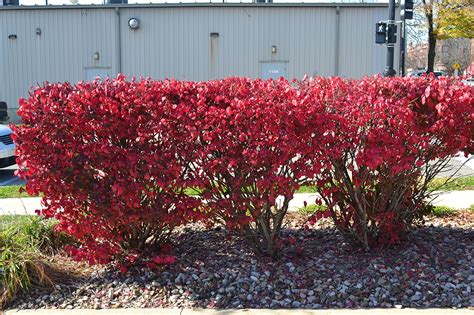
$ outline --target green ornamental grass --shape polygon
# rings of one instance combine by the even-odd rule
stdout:
[[[33,286],[50,286],[54,284],[53,276],[51,276],[52,268],[45,262],[44,253],[53,253],[63,246],[67,242],[71,240],[61,234],[57,234],[54,229],[56,222],[35,216],[2,215],[0,218],[0,308],[13,298],[17,292],[29,290]]]

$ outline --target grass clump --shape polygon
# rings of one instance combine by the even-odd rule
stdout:
[[[323,212],[327,210],[327,206],[326,205],[322,205],[312,204],[304,207],[299,208],[298,210],[299,214],[306,216],[308,216],[312,215],[317,212]]]
[[[453,209],[449,207],[445,206],[434,206],[432,210],[432,214],[437,217],[445,217],[454,215],[456,211]]]
[[[429,190],[433,191],[436,190],[446,191],[467,190],[474,190],[474,176],[465,176],[467,177],[462,177],[450,179],[446,178],[434,178],[429,185]]]
[[[33,197],[24,191],[20,192],[20,188],[24,188],[24,186],[12,185],[14,186],[1,186],[0,189],[0,199],[9,198],[18,198]]]
[[[33,244],[29,243],[27,239],[17,231],[10,229],[0,231],[0,308],[13,298],[19,290],[27,290],[33,285],[53,285],[53,280],[48,276],[46,264],[43,261],[40,254]]]
[[[317,193],[317,189],[315,187],[311,186],[304,186],[306,185],[302,186],[297,190],[297,193]]]
[[[65,235],[58,234],[54,229],[56,222],[33,216],[0,216],[0,309],[8,302],[12,300],[19,291],[27,291],[33,286],[53,286],[55,277],[53,269],[48,263],[45,254],[50,254],[56,251],[69,241]]]
[[[36,216],[30,215],[0,215],[0,231],[3,231],[7,229],[12,227],[19,228],[23,227],[30,223],[34,218]]]

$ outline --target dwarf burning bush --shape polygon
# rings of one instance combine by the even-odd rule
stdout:
[[[178,120],[173,117],[187,110],[188,83],[173,81],[154,82],[149,80],[128,82],[121,75],[115,80],[75,84],[48,84],[35,90],[27,100],[21,100],[19,114],[25,123],[15,128],[15,140],[18,145],[19,176],[28,180],[26,190],[31,194],[44,193],[43,204],[47,207],[40,213],[49,219],[53,217],[59,220],[58,228],[75,237],[83,246],[70,249],[77,258],[88,260],[92,263],[104,263],[116,256],[132,251],[140,251],[146,246],[158,247],[167,241],[173,228],[193,218],[199,205],[198,199],[187,196],[184,192],[187,186],[185,174],[190,160],[180,148],[184,142]]]
[[[194,177],[202,180],[201,195],[210,209],[212,217],[225,224],[228,229],[240,233],[257,253],[273,257],[277,256],[281,226],[290,201],[299,185],[303,183],[309,172],[309,168],[302,153],[302,143],[308,131],[304,124],[305,120],[300,93],[285,80],[269,81],[233,78],[224,80],[208,82],[199,86],[197,116],[201,117],[189,127],[197,143]]]
[[[35,90],[27,100],[21,100],[19,113],[25,124],[14,128],[18,151],[19,175],[28,181],[26,188],[30,194],[43,194],[44,216],[59,219],[58,229],[75,237],[83,245],[69,249],[77,258],[87,259],[92,263],[104,263],[115,257],[147,252],[146,248],[160,248],[168,255],[166,243],[175,227],[191,220],[206,219],[223,223],[230,230],[242,235],[257,253],[273,257],[278,255],[283,220],[294,193],[300,185],[310,182],[317,187],[328,208],[315,213],[314,218],[331,217],[340,231],[366,249],[395,243],[411,225],[422,218],[428,193],[428,184],[446,163],[446,159],[460,150],[473,152],[473,90],[453,79],[415,78],[368,78],[361,80],[346,80],[339,78],[323,78],[291,84],[284,80],[267,81],[236,78],[198,83],[173,81],[127,80],[120,75],[117,79],[76,84],[48,84]],[[154,257],[149,263],[156,265],[173,261],[173,257]],[[196,197],[187,195],[192,187],[200,194]]]
[[[447,78],[437,79],[432,77],[420,78],[389,78],[374,77],[361,80],[321,79],[304,83],[300,86],[316,104],[323,103],[325,107],[325,142],[315,149],[314,162],[322,167],[322,172],[316,176],[316,184],[324,201],[329,207],[326,213],[317,213],[313,219],[330,216],[342,233],[366,249],[395,243],[411,225],[421,219],[428,209],[425,204],[428,194],[428,184],[446,165],[447,159],[461,150],[472,150],[473,140],[474,101],[472,89],[455,80]]]

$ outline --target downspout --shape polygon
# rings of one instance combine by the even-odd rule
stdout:
[[[334,75],[337,76],[339,75],[339,69],[340,43],[339,44],[340,36],[340,6],[336,6],[336,19],[335,24],[336,22],[335,29],[335,50],[334,59],[335,57]]]
[[[121,19],[119,7],[116,7],[115,10],[116,10],[117,20],[117,37],[116,41],[117,61],[117,74],[120,74],[122,71],[122,59],[121,46],[122,48],[121,39]]]

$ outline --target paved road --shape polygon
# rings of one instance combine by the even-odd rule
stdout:
[[[472,156],[467,157],[461,156],[451,159],[445,170],[437,175],[440,177],[448,177],[452,175],[456,177],[474,176],[474,156],[470,155]]]
[[[25,181],[20,180],[14,173],[18,168],[18,166],[17,165],[13,165],[5,168],[1,168],[0,171],[0,186],[21,185],[25,184]]]

